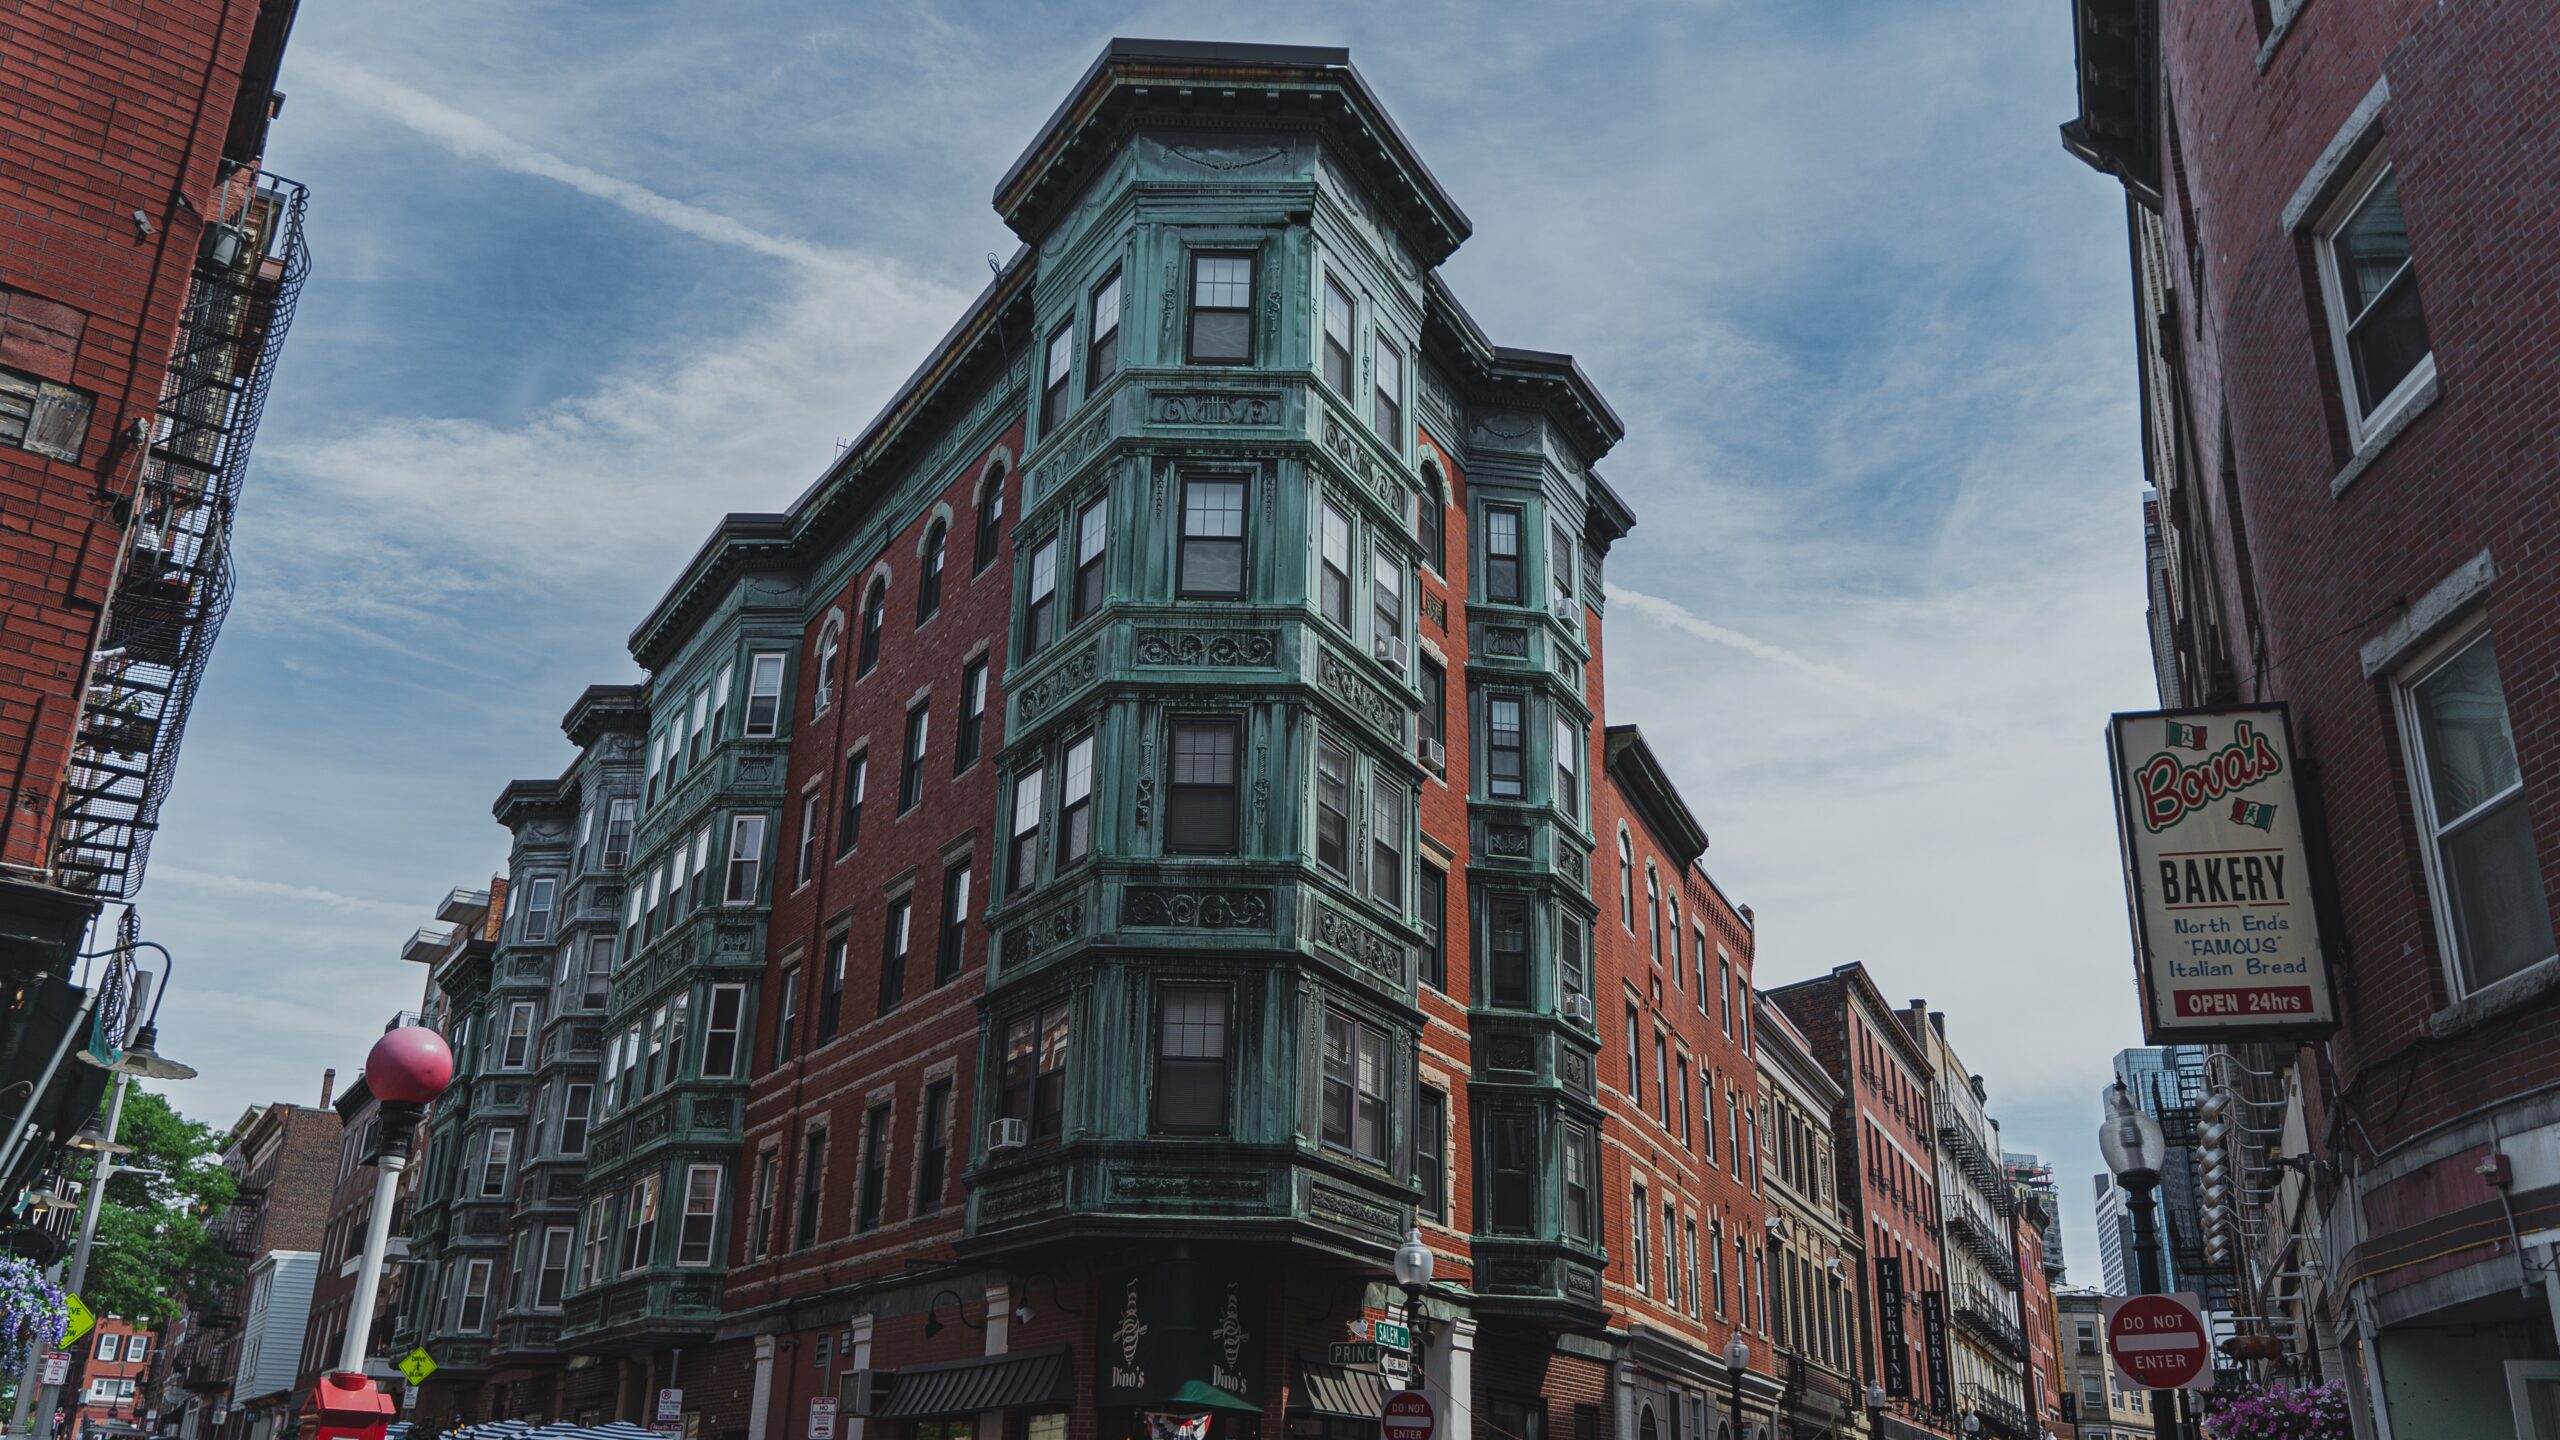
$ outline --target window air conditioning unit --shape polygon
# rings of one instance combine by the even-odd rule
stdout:
[[[1027,1127],[1024,1119],[1008,1117],[989,1122],[986,1134],[986,1148],[990,1152],[1023,1148],[1027,1142]]]
[[[840,1399],[843,1410],[853,1417],[868,1417],[876,1415],[887,1397],[895,1374],[893,1370],[862,1368],[844,1372],[840,1382]]]
[[[1441,740],[1425,737],[1419,741],[1418,750],[1421,758],[1425,764],[1434,769],[1445,772],[1447,765],[1447,758],[1445,745]]]
[[[1561,1007],[1562,1015],[1568,1020],[1588,1025],[1594,1020],[1594,1009],[1592,1000],[1587,995],[1573,994],[1564,996]]]
[[[1409,644],[1401,638],[1380,637],[1375,641],[1373,652],[1376,658],[1399,672],[1407,670],[1409,662]]]

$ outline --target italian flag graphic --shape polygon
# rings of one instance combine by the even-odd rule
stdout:
[[[2206,748],[2205,727],[2170,720],[2167,724],[2167,741],[2169,745],[2200,751]]]
[[[2238,824],[2253,826],[2263,831],[2270,830],[2276,807],[2270,804],[2252,802],[2235,797],[2230,815],[2231,821]]]

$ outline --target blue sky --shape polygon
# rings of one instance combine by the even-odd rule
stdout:
[[[1538,6],[562,4],[342,2],[305,8],[287,58],[272,167],[311,186],[312,267],[238,522],[242,588],[195,719],[142,904],[148,932],[185,955],[164,1046],[207,1072],[172,1098],[220,1122],[260,1099],[315,1097],[324,1065],[351,1073],[384,1016],[416,1002],[424,975],[396,952],[447,887],[483,882],[504,856],[489,806],[506,779],[555,774],[569,756],[556,722],[584,684],[636,678],[623,641],[720,512],[782,506],[852,437],[1015,243],[987,204],[996,179],[1111,34],[1343,44],[1477,228],[1445,274],[1500,342],[1575,353],[1630,426],[1604,471],[1641,518],[1610,560],[1610,718],[1642,724],[1714,836],[1707,865],[1758,916],[1764,984],[1865,960],[1893,1000],[1927,996],[1988,1086],[2008,1144],[2058,1161],[2076,1276],[2096,1275],[2087,1179],[2107,1057],[2138,1038],[2100,730],[2109,710],[2148,706],[2131,335],[2119,193],[2061,153],[2054,126],[2074,111],[2068,9],[2049,0]]]

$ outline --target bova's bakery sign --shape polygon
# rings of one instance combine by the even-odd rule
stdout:
[[[2220,710],[2125,713],[2112,717],[2110,748],[2148,1042],[2158,1044],[2212,1039],[2313,1038],[2336,1026],[2327,962],[2322,953],[2288,717],[2281,705]]]

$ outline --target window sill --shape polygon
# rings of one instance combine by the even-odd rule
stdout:
[[[2560,955],[2555,955],[2462,997],[2429,1016],[2424,1027],[2425,1035],[2434,1040],[2445,1040],[2539,1002],[2560,991]]]
[[[2379,418],[2349,461],[2330,481],[2332,499],[2340,498],[2403,433],[2441,398],[2442,384],[2429,359],[2429,372],[2423,382],[2395,407]]]

